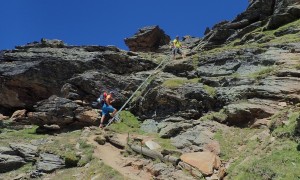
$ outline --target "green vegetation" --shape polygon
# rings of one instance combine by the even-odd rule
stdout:
[[[13,179],[19,175],[23,173],[27,173],[32,171],[36,169],[35,168],[31,163],[28,163],[26,164],[20,168],[12,171],[0,174],[0,178],[1,180],[4,179],[2,180],[7,179]]]
[[[206,92],[212,97],[215,97],[216,95],[216,89],[213,87],[206,85],[203,86],[203,87]]]
[[[256,147],[256,145],[259,143],[255,140],[250,140],[250,138],[254,136],[256,134],[262,131],[263,130],[255,130],[244,128],[246,129],[235,128],[231,128],[233,129],[227,132],[225,130],[224,132],[220,131],[216,133],[215,138],[216,139],[220,142],[221,148],[221,159],[227,161],[232,158],[235,157],[239,157],[237,156],[243,155],[242,159],[247,157],[246,156],[251,154]],[[237,149],[237,147],[241,146],[244,145],[248,147],[244,150],[246,154],[241,154]]]
[[[5,128],[1,130],[0,139],[0,146],[6,146],[10,143],[15,142],[19,142],[21,141],[25,143],[35,139],[41,139],[46,137],[47,135],[36,134],[36,129],[39,127],[37,126],[28,126],[30,127],[20,130],[14,130],[6,128]]]
[[[88,144],[84,141],[83,140],[79,140],[79,143],[80,147],[79,145],[80,150],[84,152],[84,155],[82,156],[77,164],[77,166],[81,167],[85,165],[90,162],[93,158],[94,148],[92,145]]]
[[[256,79],[261,79],[266,77],[275,72],[276,68],[274,67],[267,67],[265,68],[264,68],[256,72],[249,75],[249,77]]]
[[[275,115],[271,119],[273,124],[271,133],[274,137],[268,135],[267,130],[261,129],[250,129],[246,128],[242,129],[238,128],[232,128],[229,130],[220,131],[216,133],[215,138],[220,142],[221,148],[221,158],[226,161],[230,160],[234,160],[229,169],[228,170],[228,179],[246,180],[259,179],[300,179],[300,172],[298,171],[300,164],[299,148],[299,137],[296,133],[297,118],[299,118],[300,114],[299,108],[292,108],[283,110]],[[287,121],[286,123],[279,125],[282,121]]]
[[[106,165],[101,161],[96,159],[93,159],[88,167],[71,168],[57,171],[56,174],[59,174],[59,179],[61,180],[80,179],[92,179],[99,180],[103,179],[118,180],[124,180],[125,178],[118,172],[114,170],[110,167]],[[45,179],[53,180],[57,179],[58,176],[51,176],[47,177],[47,175]]]
[[[75,152],[73,151],[68,151],[63,154],[63,155],[65,162],[66,167],[76,167],[78,162],[79,162],[80,158],[81,157],[76,156]]]
[[[200,55],[201,54],[194,54],[194,56],[193,54],[191,58],[192,60],[192,64],[195,70],[196,69],[197,69],[199,61]]]
[[[227,118],[227,116],[224,112],[224,109],[223,109],[218,112],[213,112],[209,113],[204,116],[202,116],[199,120],[203,121],[207,121],[207,120],[211,121],[212,120],[220,122],[224,122]]]
[[[163,149],[172,150],[176,150],[176,147],[171,144],[171,140],[170,139],[166,139],[160,138],[158,134],[153,135],[152,133],[152,137],[154,137],[154,141],[158,143]]]
[[[136,133],[140,134],[144,133],[140,130],[140,122],[131,112],[127,111],[123,111],[120,113],[120,117],[122,121],[119,123],[115,123],[111,124],[108,128],[113,131],[115,132],[122,133]]]
[[[83,166],[92,160],[92,155],[94,150],[93,146],[88,144],[84,141],[80,139],[81,132],[82,131],[79,130],[75,131],[61,134],[57,137],[52,140],[54,141],[45,144],[40,147],[39,148],[41,152],[53,153],[54,154],[61,156],[65,161],[67,167]],[[78,151],[82,152],[82,153],[81,157],[76,155]],[[79,145],[79,150],[76,149],[76,144],[78,143]]]
[[[300,116],[300,111],[298,112],[290,112],[288,116],[288,120],[286,125],[283,125],[276,128],[271,134],[277,137],[291,137],[295,136],[295,129],[297,125],[297,118],[299,118]]]
[[[296,150],[297,145],[295,142],[288,140],[282,140],[278,142],[270,150],[269,148],[269,152],[253,158],[249,158],[245,161],[236,166],[236,169],[231,172],[230,176],[231,178],[244,180],[245,179],[283,179],[281,180],[288,179],[300,179],[300,174],[299,170],[300,160],[299,151]]]
[[[222,53],[229,50],[237,50],[245,48],[259,48],[264,49],[267,44],[282,44],[286,43],[299,42],[300,40],[300,33],[292,34],[288,34],[278,37],[276,37],[274,33],[286,30],[289,28],[299,28],[300,26],[300,20],[296,20],[296,21],[290,23],[278,28],[278,29],[273,30],[263,31],[263,27],[258,28],[255,30],[245,35],[244,37],[249,36],[254,36],[252,37],[258,36],[262,36],[259,43],[258,42],[254,42],[248,43],[241,45],[237,45],[241,40],[242,39],[237,39],[234,41],[227,44],[207,51],[203,51],[201,55],[213,55],[217,54]]]
[[[174,78],[170,79],[167,79],[167,80],[163,82],[162,86],[170,88],[176,88],[188,83],[193,84],[198,83],[200,79],[198,78],[191,79],[183,78]]]

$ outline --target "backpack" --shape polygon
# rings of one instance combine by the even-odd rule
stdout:
[[[96,101],[92,102],[92,107],[96,108],[100,108],[100,110],[103,106],[105,102],[106,96],[107,98],[107,93],[105,92],[98,97]]]
[[[106,97],[107,97],[107,93],[105,91],[104,93],[100,95],[100,96],[97,100],[97,101],[100,105],[102,107],[104,105]]]

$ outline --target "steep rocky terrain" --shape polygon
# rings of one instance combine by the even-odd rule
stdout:
[[[0,169],[4,179],[20,176],[18,179],[41,176],[55,179],[56,175],[50,173],[57,169],[76,166],[81,173],[66,169],[56,171],[64,177],[100,179],[104,177],[111,178],[147,179],[152,177],[156,179],[224,179],[259,179],[299,179],[300,157],[300,22],[300,2],[296,0],[251,0],[246,11],[237,16],[233,21],[224,21],[207,30],[203,38],[185,36],[182,43],[188,46],[185,50],[187,58],[172,60],[168,44],[170,38],[157,26],[144,27],[132,37],[125,40],[131,51],[124,51],[112,46],[70,46],[59,40],[49,40],[45,39],[22,46],[18,46],[13,50],[4,50],[0,52],[0,140]],[[115,90],[117,99],[114,105],[119,109],[144,80],[152,74],[148,81],[133,98],[120,115],[122,122],[114,124],[105,132],[93,126],[99,125],[99,114],[90,104],[104,91]],[[150,151],[149,139],[161,146],[160,150],[151,151],[150,156],[157,153],[154,158],[136,156],[134,145],[128,143],[132,140],[143,146],[145,152]],[[130,145],[126,150],[113,151],[105,142],[118,143]],[[122,159],[114,162],[99,153],[116,152],[112,157],[118,157]],[[165,62],[161,68],[154,70],[161,62]],[[122,138],[129,133],[127,142]],[[136,172],[129,176],[126,171]],[[106,164],[117,170],[112,171]],[[51,144],[60,145],[53,148]],[[103,159],[99,163],[97,158]],[[112,136],[111,132],[118,133]]]

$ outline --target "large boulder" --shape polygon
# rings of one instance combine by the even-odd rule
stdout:
[[[170,37],[164,33],[164,31],[157,26],[149,26],[139,29],[138,31],[133,37],[127,38],[124,40],[126,45],[128,46],[131,51],[139,51],[148,52],[157,50],[159,47],[160,46],[168,44],[170,41]]]
[[[96,125],[99,117],[98,113],[89,107],[83,106],[73,101],[68,99],[55,96],[51,96],[49,99],[39,102],[35,107],[33,112],[28,112],[29,121],[32,123],[42,127],[53,125],[57,125],[61,128],[69,127],[73,125],[80,126],[80,127],[92,125]]]
[[[0,173],[4,173],[9,171],[14,170],[19,168],[25,164],[26,164],[26,163],[23,158],[22,158],[18,156],[8,155],[4,154],[0,154]]]
[[[221,163],[220,158],[216,155],[210,152],[197,152],[195,153],[188,153],[181,155],[180,159],[184,162],[196,168],[203,174],[206,176],[213,174],[214,170],[215,169],[219,169],[221,165]]]
[[[10,142],[10,147],[15,151],[22,157],[23,157],[25,161],[31,162],[35,162],[35,157],[39,156],[38,155],[38,147],[30,144],[11,143]]]
[[[49,173],[50,173],[56,170],[57,169],[63,168],[65,165],[64,160],[59,157],[59,156],[52,154],[47,153],[43,153],[41,154],[40,155],[40,159],[37,163],[37,170],[42,172]]]

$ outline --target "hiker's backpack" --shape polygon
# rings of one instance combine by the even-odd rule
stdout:
[[[107,93],[105,91],[104,93],[100,95],[100,96],[97,100],[97,101],[100,105],[102,107],[104,105],[106,97],[107,97]]]
[[[94,108],[98,108],[96,109],[100,108],[100,110],[103,106],[105,102],[106,96],[107,98],[107,93],[105,92],[98,97],[96,101],[92,102],[92,107]]]

